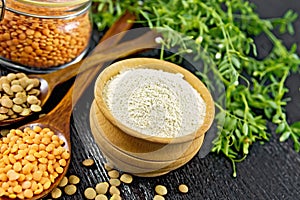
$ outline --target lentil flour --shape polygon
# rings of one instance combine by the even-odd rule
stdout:
[[[154,69],[131,69],[129,70],[124,70],[107,82],[103,91],[106,103],[115,118],[120,122],[136,131],[146,135],[171,138],[186,135],[192,133],[198,129],[203,123],[206,111],[206,105],[200,94],[185,80],[182,74],[176,74]]]

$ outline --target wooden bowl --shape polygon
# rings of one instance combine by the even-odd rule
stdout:
[[[130,172],[140,176],[155,176],[163,174],[175,169],[188,162],[199,150],[202,144],[205,133],[210,127],[214,118],[214,102],[208,90],[202,82],[190,72],[179,66],[166,61],[150,58],[133,58],[120,61],[113,64],[106,68],[98,77],[95,84],[94,94],[95,98],[90,113],[91,129],[96,141],[103,152],[113,163],[116,167],[123,171]],[[146,135],[136,131],[126,126],[114,118],[107,106],[102,92],[108,80],[118,74],[122,70],[132,68],[130,69],[143,68],[157,69],[172,73],[181,73],[186,81],[199,93],[206,104],[206,113],[203,124],[194,132],[180,137],[168,138]]]
[[[179,147],[178,143],[160,146],[162,144],[145,145],[141,144],[141,141],[138,141],[137,138],[123,138],[127,136],[122,130],[115,126],[106,119],[94,101],[91,107],[90,114],[90,124],[93,136],[96,142],[108,161],[122,171],[136,175],[145,177],[162,175],[180,167],[192,159],[199,150],[202,144],[205,135],[203,135],[194,140],[179,145],[183,147],[181,151],[175,149]],[[130,150],[137,149],[137,146],[140,146],[144,149],[139,152],[134,152]],[[127,144],[123,141],[131,141],[130,145]],[[133,148],[125,148],[133,145],[137,145]],[[158,157],[157,155],[163,155],[162,157]],[[170,154],[170,152],[175,152],[174,154]]]

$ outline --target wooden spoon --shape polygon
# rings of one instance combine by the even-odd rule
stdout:
[[[106,62],[117,58],[124,57],[145,48],[145,47],[152,48],[156,46],[154,42],[154,37],[158,36],[154,31],[150,31],[138,38],[123,42],[120,44],[114,46],[113,42],[121,40],[125,34],[124,30],[128,30],[129,27],[123,27],[119,25],[117,27],[113,27],[115,31],[109,31],[113,29],[111,29],[104,35],[100,42],[104,41],[101,45],[92,55],[81,61],[68,67],[54,72],[49,74],[33,74],[28,76],[31,78],[38,78],[40,81],[40,88],[41,94],[38,96],[41,101],[41,106],[43,107],[51,95],[55,87],[60,84],[68,80],[77,75],[77,74],[95,66],[102,62]],[[4,126],[13,124],[19,122],[30,116],[20,117],[13,119],[7,119],[0,122],[0,126]],[[124,24],[129,20],[133,20],[133,16],[127,12],[122,19],[123,21],[116,24]],[[114,35],[114,36],[107,41],[107,37]],[[84,63],[84,67],[79,70],[79,69]],[[129,23],[126,24],[129,26]],[[122,32],[118,34],[118,32]]]
[[[96,68],[90,68],[84,71],[77,76],[76,82],[80,84],[80,87],[74,83],[60,102],[53,110],[43,117],[29,124],[27,124],[19,128],[22,130],[26,127],[33,127],[37,125],[41,127],[47,127],[54,131],[65,143],[64,147],[71,153],[70,127],[70,117],[72,113],[72,109],[82,94],[97,74],[101,69],[105,62],[100,62]],[[123,55],[128,55],[131,53],[147,48],[153,48],[157,46],[154,38],[159,35],[151,31],[138,38],[128,41],[116,46],[121,47],[115,53],[117,57],[114,57],[114,59],[118,58]],[[52,184],[50,188],[46,190],[41,194],[35,196],[30,199],[38,199],[46,195],[57,186],[66,173],[71,160],[69,159],[64,169],[64,172],[55,179],[55,183]],[[116,43],[120,40],[113,37],[111,37],[112,42],[108,43],[106,44],[112,45],[112,43]],[[124,21],[121,24],[117,22],[118,27],[123,25]],[[76,95],[73,95],[74,88],[76,88]],[[109,58],[113,58],[111,55]],[[126,27],[128,30],[128,25]],[[116,50],[118,49],[112,48]]]

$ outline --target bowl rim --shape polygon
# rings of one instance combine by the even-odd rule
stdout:
[[[153,142],[165,144],[172,143],[177,143],[186,142],[192,140],[205,134],[212,124],[214,119],[215,112],[215,108],[213,99],[209,91],[202,81],[198,78],[192,73],[184,68],[176,64],[167,61],[154,58],[141,58],[130,58],[118,61],[110,65],[103,70],[99,75],[96,80],[94,87],[94,95],[95,101],[101,111],[108,120],[114,125],[121,129],[125,133],[134,137]],[[178,137],[166,138],[155,136],[146,135],[139,132],[123,124],[113,116],[104,100],[103,92],[102,92],[106,82],[116,75],[122,70],[131,68],[132,69],[142,68],[144,69],[148,68],[157,69],[173,73],[179,73],[183,75],[185,80],[195,89],[199,92],[206,104],[206,113],[203,124],[194,132]]]

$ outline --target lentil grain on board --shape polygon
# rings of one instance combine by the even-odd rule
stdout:
[[[106,195],[102,194],[98,194],[95,198],[95,200],[108,200],[108,197]]]
[[[84,192],[84,194],[85,198],[90,199],[95,199],[95,198],[97,194],[96,192],[93,188],[89,187],[91,188],[86,188]]]
[[[68,181],[69,183],[75,185],[79,183],[80,182],[80,178],[78,176],[74,175],[70,175]]]
[[[165,200],[165,198],[163,196],[159,195],[155,195],[153,199],[154,200]]]
[[[118,187],[119,185],[120,187],[121,181],[119,179],[113,178],[111,179],[109,179],[109,181],[110,185]]]
[[[108,175],[110,178],[114,178],[115,179],[119,178],[120,174],[117,170],[110,170],[109,172],[108,170]]]
[[[81,163],[85,166],[88,167],[89,167],[93,165],[94,165],[94,160],[90,158],[86,159]]]
[[[120,190],[115,186],[111,186],[109,189],[109,193],[112,195],[113,195],[115,194],[120,195]]]
[[[122,182],[126,184],[128,184],[132,183],[133,179],[132,175],[124,173],[124,174],[121,175],[120,180]]]
[[[120,195],[118,194],[113,194],[110,199],[111,200],[121,200],[122,199]]]
[[[98,183],[95,188],[97,193],[100,194],[106,194],[107,193],[109,188],[109,184],[106,182],[100,182],[102,183]]]
[[[59,187],[65,187],[68,183],[68,179],[65,175],[60,182],[58,186]]]
[[[167,194],[167,188],[165,186],[161,185],[157,185],[156,187],[155,185],[155,192],[159,195],[163,196]]]
[[[76,193],[77,189],[78,188],[74,185],[67,185],[66,187],[65,185],[64,192],[68,195],[74,195]]]
[[[59,198],[62,196],[62,193],[61,189],[57,188],[54,188],[51,193],[51,197],[54,199],[58,199]]]
[[[178,187],[178,190],[182,193],[187,193],[188,191],[188,186],[184,184],[180,184]]]
[[[0,56],[5,59],[23,66],[42,69],[56,67],[70,62],[76,58],[87,49],[91,34],[92,26],[88,11],[73,17],[62,19],[58,19],[53,17],[66,15],[68,7],[54,8],[50,6],[39,6],[23,3],[18,1],[6,0],[6,7],[12,9],[25,13],[40,16],[42,15],[50,17],[49,19],[29,16],[19,14],[6,10],[4,18],[0,23]],[[70,14],[74,14],[74,12],[69,12]]]

